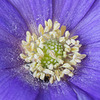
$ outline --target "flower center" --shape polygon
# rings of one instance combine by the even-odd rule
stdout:
[[[63,55],[63,46],[60,44],[62,43],[60,43],[56,40],[49,40],[45,42],[44,45],[43,49],[42,50],[44,54],[44,56],[41,60],[41,64],[44,68],[48,68],[46,67],[51,64],[54,65],[58,63],[58,61],[50,56],[50,52],[53,52],[54,53],[56,57],[61,57],[62,59]]]
[[[36,34],[33,33],[32,35],[28,30],[26,33],[26,41],[22,40],[22,47],[24,50],[25,51],[21,54],[20,55],[21,58],[24,59],[25,63],[24,67],[30,72],[32,73],[33,77],[35,77],[42,80],[48,79],[51,84],[56,80],[59,81],[66,75],[70,77],[71,77],[74,75],[73,71],[78,68],[77,67],[76,65],[81,62],[82,59],[86,57],[86,55],[85,54],[81,54],[79,53],[79,49],[82,45],[81,44],[80,45],[78,40],[75,40],[79,37],[77,36],[69,37],[70,35],[69,31],[65,31],[67,27],[63,26],[62,25],[60,29],[60,22],[59,24],[56,20],[52,26],[52,21],[50,19],[47,21],[45,21],[45,28],[40,24],[38,28],[40,35],[38,38]]]

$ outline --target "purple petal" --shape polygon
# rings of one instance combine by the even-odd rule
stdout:
[[[50,95],[52,96],[50,96],[51,100],[77,100],[77,97],[75,93],[67,83],[63,81],[59,81],[61,82],[54,83],[54,84],[49,86]]]
[[[8,68],[21,67],[21,66],[23,63],[24,62],[20,59],[19,55],[21,52],[20,47],[18,45],[14,45],[16,46],[10,44],[3,41],[4,42],[0,41],[0,69],[3,68]]]
[[[87,68],[83,68],[88,66],[81,66],[82,68],[77,71],[73,77],[73,78],[70,79],[71,82],[85,91],[91,95],[98,98],[99,100],[100,98],[100,94],[99,96],[100,92],[100,83],[99,85],[100,81],[100,71]]]
[[[100,99],[100,94],[99,96],[100,90],[100,84],[99,86],[100,80],[100,33],[99,35],[100,31],[100,0],[97,0],[94,4],[94,5],[90,11],[90,12],[87,13],[87,15],[80,23],[72,32],[75,34],[75,33],[79,35],[80,37],[80,39],[83,45],[85,45],[82,49],[82,51],[80,52],[87,54],[87,55],[86,59],[82,61],[82,63],[80,67],[82,68],[80,69],[79,69],[71,80],[73,83],[74,84],[76,85],[93,96],[99,99]]]
[[[37,96],[36,100],[51,100],[50,93],[49,88],[48,90],[48,86],[43,86],[45,87],[41,86],[41,90],[40,88],[39,93]]]
[[[25,22],[19,13],[16,9],[17,8],[15,8],[6,0],[1,0],[0,3],[0,28],[3,28],[1,29],[8,32],[6,33],[9,33],[16,37],[16,38],[21,39],[25,38],[25,33],[28,29]]]
[[[30,4],[32,5],[31,6],[33,10],[34,18],[35,20],[37,25],[41,24],[44,25],[44,21],[50,19],[52,19],[52,0],[43,0],[45,1],[41,0],[31,0],[34,2]]]
[[[76,85],[71,84],[72,87],[77,96],[78,100],[93,100],[93,97],[89,95],[89,94],[78,87],[74,86]]]
[[[53,3],[53,12],[54,10],[53,15],[54,20],[58,20],[62,25],[66,25],[68,30],[72,30],[79,22],[81,19],[82,21],[82,19],[89,10],[94,2],[96,0],[87,0],[89,1],[85,0],[61,0],[63,1],[59,0],[54,0]]]
[[[15,37],[11,34],[10,34],[6,31],[0,28],[0,41],[5,42],[9,44],[11,44],[15,46],[16,46],[21,43],[20,42],[16,37]]]
[[[39,91],[39,87],[37,87],[26,82],[27,81],[22,81],[24,80],[20,77],[21,76],[17,74],[17,75],[10,70],[6,70],[4,71],[0,71],[0,100],[35,100],[36,97]]]
[[[79,35],[79,38],[82,44],[85,45],[86,45],[98,42],[100,41],[100,0],[96,0],[96,1],[93,6],[92,8],[87,14],[82,21],[78,24],[74,30],[72,30],[72,32],[75,36],[76,34]]]
[[[82,53],[87,55],[87,57],[83,60],[81,64],[85,67],[89,68],[100,71],[100,42],[96,43],[89,45],[83,47],[81,51]]]
[[[13,5],[17,8],[25,20],[26,20],[27,24],[29,27],[31,31],[32,32],[36,31],[37,33],[36,28],[37,30],[36,25],[36,24],[39,25],[40,24],[44,25],[44,21],[50,18],[51,20],[52,18],[52,0],[27,0],[29,1],[25,0],[10,0]]]
[[[85,40],[82,41],[84,45],[85,43],[88,44],[86,43],[91,42],[94,44],[89,44],[82,47],[84,48],[81,48],[81,53],[83,53],[87,55],[88,56],[84,59],[79,67],[83,68],[84,69],[79,69],[76,73],[76,74],[71,80],[73,83],[74,84],[76,85],[85,91],[92,95],[92,96],[100,99],[100,94],[99,96],[100,90],[100,84],[99,86],[100,80],[100,42],[96,42],[100,40],[94,40],[94,38],[92,42],[91,37],[89,39],[89,36],[87,41]],[[96,34],[97,33],[93,33],[93,34],[98,35],[98,33]],[[80,35],[81,37],[81,32]],[[85,37],[87,38],[86,35]],[[92,36],[92,34],[90,35]],[[96,36],[98,37],[100,36]],[[85,33],[84,34],[85,36]]]

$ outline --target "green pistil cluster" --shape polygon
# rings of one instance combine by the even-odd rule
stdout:
[[[45,42],[44,45],[45,45],[42,50],[44,54],[44,56],[41,60],[41,63],[44,68],[47,68],[47,65],[53,64],[54,65],[57,63],[59,62],[57,60],[52,58],[50,55],[49,50],[53,52],[54,53],[56,57],[61,57],[62,59],[63,55],[63,47],[61,43],[60,43],[56,40],[49,40]]]

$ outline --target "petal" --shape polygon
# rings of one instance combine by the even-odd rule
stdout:
[[[87,15],[80,23],[72,32],[78,34],[80,37],[80,39],[83,45],[85,45],[82,49],[82,51],[80,52],[87,54],[87,57],[86,58],[82,63],[80,67],[82,68],[80,69],[79,69],[71,80],[71,82],[79,87],[93,96],[99,99],[100,99],[100,94],[99,96],[100,90],[100,84],[99,86],[100,80],[100,59],[99,61],[100,57],[100,33],[99,35],[100,27],[99,29],[100,25],[99,21],[100,19],[100,15],[99,17],[100,9],[100,1],[98,0],[97,0],[91,10]]]
[[[6,31],[0,28],[0,41],[5,42],[9,44],[16,45],[16,46],[21,43],[19,43],[20,41],[18,39],[11,34],[10,34]]]
[[[44,25],[44,21],[50,18],[51,20],[52,16],[52,0],[10,0],[10,1],[19,11],[25,20],[26,20],[27,24],[29,27],[31,31],[32,32],[36,32],[37,34],[36,25],[42,24],[43,25]]]
[[[88,12],[95,0],[87,0],[89,1],[85,0],[61,0],[63,1],[59,0],[54,0],[53,7],[54,12],[53,13],[53,17],[54,19],[59,21],[62,25],[66,25],[68,30],[72,30],[86,14]]]
[[[69,0],[53,0],[52,6],[53,6],[52,10],[53,8],[52,14],[53,12],[53,20],[56,21],[54,20],[59,20],[62,10],[63,9],[66,2],[67,1]],[[59,7],[59,11],[58,9]]]
[[[43,87],[42,85],[38,95],[37,96],[36,100],[51,100],[50,93],[48,87],[49,86],[45,86]]]
[[[66,82],[62,81],[61,81],[57,83],[55,83],[52,85],[50,85],[49,89],[50,93],[51,97],[50,95],[51,100],[77,100],[77,97],[75,93],[72,89]]]
[[[35,100],[36,97],[39,91],[39,87],[36,87],[36,84],[35,86],[28,83],[22,79],[19,75],[14,73],[13,71],[9,70],[1,71],[0,69],[0,100]]]
[[[21,66],[23,63],[24,62],[20,59],[19,55],[21,52],[20,47],[18,45],[14,45],[16,46],[10,44],[3,41],[4,42],[0,41],[0,69],[3,68],[3,69],[8,68],[21,67]]]
[[[93,100],[92,96],[89,95],[89,94],[78,87],[72,84],[71,85],[77,96],[78,100]]]
[[[0,3],[0,29],[4,29],[3,30],[8,32],[6,33],[9,33],[16,37],[16,38],[21,39],[25,38],[25,33],[28,29],[24,20],[16,9],[17,8],[15,8],[6,0],[1,0]]]
[[[82,53],[87,55],[87,57],[82,61],[81,65],[87,68],[89,68],[100,71],[100,42],[96,43],[90,45],[84,46],[83,47],[81,51]],[[81,66],[80,65],[80,67],[81,67]]]
[[[35,2],[31,3],[31,6],[33,10],[34,18],[36,22],[37,25],[41,24],[44,25],[44,21],[50,19],[52,19],[52,0],[43,0],[45,1],[41,0],[31,0]]]
[[[100,80],[100,42],[96,42],[98,43],[95,43],[83,46],[81,49],[81,53],[86,54],[87,56],[82,62],[80,66],[77,66],[81,68],[76,72],[76,76],[75,74],[74,76],[71,80],[71,82],[79,87],[90,94],[94,97],[96,98],[94,99],[99,98],[100,100],[100,94],[99,96],[100,90],[100,84],[99,86]]]
[[[99,100],[100,98],[100,94],[99,96],[100,92],[100,84],[99,86],[100,80],[100,71],[95,70],[88,68],[83,68],[88,66],[81,66],[82,68],[77,71],[73,77],[73,78],[70,79],[70,81],[74,84],[88,93],[94,97],[98,98]]]
[[[81,22],[77,25],[75,29],[72,30],[72,32],[75,36],[76,34],[79,35],[79,39],[83,45],[92,44],[100,41],[100,0],[96,0],[96,1],[93,6],[92,8],[87,14]]]

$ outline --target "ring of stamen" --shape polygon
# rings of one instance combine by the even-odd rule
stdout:
[[[79,49],[82,45],[79,42],[79,40],[75,40],[79,37],[77,36],[70,37],[70,35],[69,31],[64,31],[66,30],[66,26],[61,26],[61,29],[60,27],[60,23],[59,23],[56,21],[55,21],[53,26],[51,19],[47,20],[49,21],[45,21],[45,29],[40,23],[38,29],[38,30],[40,34],[40,37],[37,37],[35,33],[31,34],[28,30],[26,33],[26,41],[22,40],[22,46],[24,50],[24,53],[21,53],[20,56],[23,60],[24,59],[27,64],[24,65],[24,67],[30,71],[34,77],[38,78],[42,80],[45,80],[45,77],[48,77],[50,83],[53,83],[55,80],[60,81],[63,76],[66,75],[71,77],[74,75],[73,71],[75,70],[75,66],[79,63],[82,62],[80,61],[86,57],[86,55],[85,54],[81,54],[79,53]]]

